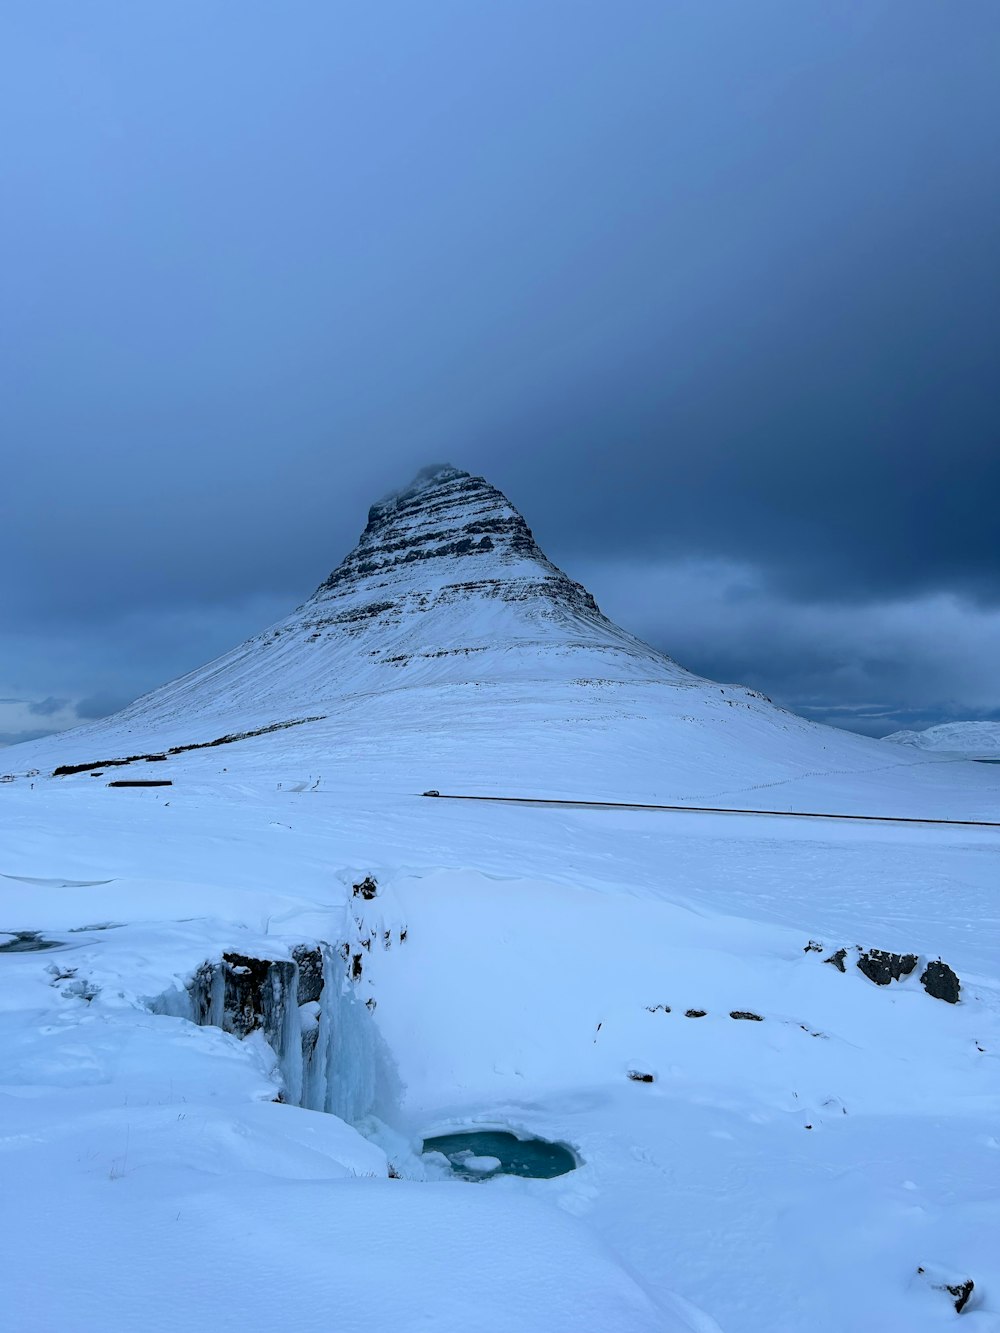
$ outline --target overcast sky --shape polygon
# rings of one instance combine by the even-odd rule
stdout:
[[[52,1],[5,7],[0,26],[0,570],[0,744],[97,716],[233,645],[303,600],[356,541],[369,503],[430,461],[446,460],[490,478],[519,506],[548,555],[591,587],[605,611],[695,671],[750,684],[807,715],[877,734],[955,717],[1000,717],[1000,4],[995,0],[423,0],[170,3]]]

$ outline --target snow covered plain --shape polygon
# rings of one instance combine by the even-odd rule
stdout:
[[[33,1333],[125,1333],[193,1327],[520,1332],[769,1331],[1000,1329],[999,828],[442,801],[422,790],[1000,820],[1000,769],[920,754],[811,725],[738,688],[698,680],[607,623],[530,550],[497,493],[446,469],[374,514],[364,567],[336,583],[336,614],[376,605],[382,610],[315,628],[328,588],[275,630],[97,726],[4,752],[0,790],[0,929],[57,943],[40,952],[0,950],[0,1145],[3,1151],[3,1287],[8,1326]],[[227,952],[277,960],[326,941],[326,1087],[307,1093],[343,1115],[273,1101],[293,1076],[257,1031],[244,1040],[184,1017],[196,970]],[[507,1129],[569,1144],[580,1165],[555,1179],[458,1180],[419,1153],[423,1138],[468,1127]],[[822,960],[855,944],[920,955],[911,975],[883,987]],[[157,752],[308,715],[317,720],[222,745],[52,778],[55,766]],[[960,1004],[933,999],[918,981],[925,961],[941,957],[962,977]],[[468,553],[463,535],[497,519],[491,547]],[[169,778],[170,788],[108,789],[109,779]],[[976,1281],[962,1315],[939,1285]],[[438,554],[405,559],[430,532]],[[368,875],[379,884],[370,900],[351,892]]]

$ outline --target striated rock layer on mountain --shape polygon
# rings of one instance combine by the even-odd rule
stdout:
[[[424,469],[409,488],[373,506],[359,543],[279,632],[301,628],[329,640],[329,631],[379,641],[397,639],[401,630],[411,651],[386,657],[391,662],[488,650],[501,645],[540,649],[558,644],[566,651],[586,649],[621,654],[678,674],[677,666],[603,617],[590,593],[551,563],[538,546],[524,519],[500,491],[482,479],[446,465]],[[386,650],[376,645],[372,655],[384,656]]]
[[[480,577],[452,586],[458,589],[481,591],[509,600],[522,600],[533,593],[597,615],[598,609],[592,597],[549,562],[536,543],[523,518],[495,487],[448,464],[424,468],[410,487],[373,506],[359,543],[317,590],[313,602],[356,593],[372,580],[380,587],[419,561],[447,561],[452,568],[456,559],[489,557],[468,570]]]
[[[373,506],[359,543],[320,586],[304,608],[313,627],[354,626],[372,619],[382,628],[399,623],[408,613],[423,613],[438,606],[454,606],[474,598],[496,599],[507,603],[536,601],[540,613],[584,616],[606,624],[590,594],[551,563],[537,545],[524,519],[499,491],[484,480],[447,465],[424,469],[409,488]]]

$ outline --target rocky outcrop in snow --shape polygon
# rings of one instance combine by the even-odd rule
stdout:
[[[376,1004],[373,994],[363,1000],[359,984],[371,988],[365,969],[375,947],[386,950],[407,940],[406,925],[384,913],[385,899],[374,876],[368,873],[352,885],[352,908],[349,919],[331,940],[258,947],[226,952],[201,964],[181,988],[173,987],[149,1003],[153,1011],[185,1018],[201,1026],[213,1026],[242,1040],[263,1041],[273,1057],[280,1099],[310,1109],[328,1112],[355,1123],[376,1110],[391,1107],[397,1094],[396,1077],[373,1017]]]
[[[909,975],[916,967],[919,958],[914,954],[900,954],[877,949],[868,949],[860,952],[857,962],[858,969],[867,977],[877,985],[883,986]]]
[[[939,959],[928,962],[920,978],[921,983],[928,994],[949,1003],[957,1003],[960,995],[960,980],[951,967]]]
[[[350,945],[302,944],[292,947],[291,959],[227,952],[219,959],[206,961],[194,972],[185,992],[171,991],[152,1004],[153,1010],[188,1018],[200,1026],[214,1026],[241,1039],[261,1037],[273,1053],[282,1086],[278,1098],[310,1109],[329,1112],[353,1123],[372,1112],[379,1086],[391,1078],[369,1007],[362,1002],[345,972],[345,958],[351,958]]]
[[[920,960],[918,954],[903,954],[872,948],[866,950],[856,946],[856,968],[877,986],[887,986],[893,982],[902,982],[914,972]],[[959,978],[950,966],[939,959],[927,962],[919,979],[928,995],[952,1004],[958,1002],[961,988]],[[822,960],[834,966],[842,973],[846,972],[846,962],[849,952],[846,947],[841,947]],[[823,951],[816,941],[810,940],[804,952]]]
[[[933,1290],[941,1292],[950,1298],[956,1312],[960,1314],[966,1307],[975,1289],[975,1282],[971,1278],[954,1274],[947,1269],[936,1265],[928,1266],[921,1265],[917,1269],[917,1274],[925,1280]]]

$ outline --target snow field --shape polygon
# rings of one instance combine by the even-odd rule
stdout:
[[[614,625],[542,555],[517,512],[489,485],[447,467],[375,510],[359,546],[299,610],[228,654],[94,725],[5,752],[0,790],[0,1247],[4,1303],[18,1333],[156,1333],[203,1326],[387,1333],[865,1333],[1000,1330],[1000,912],[996,909],[1000,830],[454,803],[421,798],[420,791],[998,820],[1000,768],[814,726],[743,688],[700,680]],[[198,968],[228,951],[277,960],[315,941],[347,946],[346,980],[282,1024],[281,1050],[193,1023],[187,987]],[[571,1146],[581,1164],[555,1179],[450,1180],[444,1162],[416,1156],[425,1136],[478,1127],[535,1135]],[[822,959],[856,945],[943,958],[962,978],[959,1005],[928,997],[915,974],[883,989]],[[56,766],[152,754],[265,728],[266,735],[55,779]],[[324,1076],[294,1070],[295,1020],[316,1023]],[[60,948],[5,953],[3,932],[41,932]],[[930,1274],[977,1284],[961,1316]],[[154,774],[170,788],[108,790],[106,781]],[[365,901],[351,887],[371,874],[379,893]],[[279,1091],[326,1111],[275,1102]]]

